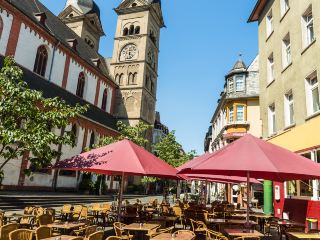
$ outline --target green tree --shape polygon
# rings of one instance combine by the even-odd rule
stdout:
[[[116,137],[108,136],[107,136],[103,138],[99,141],[99,144],[95,145],[94,148],[105,146],[124,139],[128,139],[140,146],[145,147],[149,144],[149,140],[146,138],[147,132],[151,127],[152,126],[146,124],[141,121],[136,125],[135,126],[131,126],[127,125],[120,121],[118,121],[117,124],[117,128],[120,133],[120,135]]]
[[[29,154],[29,160],[34,169],[40,169],[49,165],[53,159],[56,159],[61,153],[56,146],[65,145],[74,145],[74,137],[71,131],[64,131],[72,118],[75,118],[86,111],[87,106],[81,106],[77,105],[74,107],[67,105],[64,101],[57,97],[53,98],[44,98],[42,92],[29,89],[27,84],[23,79],[23,71],[17,66],[12,58],[6,57],[0,73],[0,159],[2,159],[0,167],[0,173],[3,174],[3,169],[8,162],[15,161],[20,158],[25,154]],[[58,129],[62,130],[57,133],[51,129]],[[28,169],[25,173],[29,174],[32,172]]]
[[[155,145],[154,146],[154,152],[156,156],[165,161],[169,164],[174,167],[177,167],[183,164],[194,157],[196,153],[194,150],[188,153],[185,153],[182,148],[181,144],[178,143],[176,139],[175,132],[173,131],[168,134],[168,135],[161,139],[161,141]]]

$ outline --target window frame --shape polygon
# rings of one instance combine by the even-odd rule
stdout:
[[[237,75],[234,77],[235,87],[235,91],[237,92],[241,92],[245,91],[245,76],[243,75]],[[238,87],[238,81],[236,80],[241,80],[242,82],[242,86],[239,90]]]
[[[282,57],[283,63],[282,61],[283,66],[283,70],[284,69],[292,63],[292,55],[291,42],[290,35],[288,32],[285,37],[282,40]]]
[[[308,116],[311,116],[320,112],[320,93],[318,76],[317,71],[313,71],[306,79],[306,92],[307,104],[307,108]],[[313,90],[317,89],[318,93],[317,103],[315,102],[314,101]],[[315,104],[318,104],[317,110]],[[315,79],[316,83],[312,83]]]
[[[78,78],[76,93],[77,96],[83,99],[84,99],[84,95],[86,83],[86,77],[84,72],[83,71],[79,73]]]
[[[274,81],[275,79],[274,62],[274,57],[273,53],[271,53],[268,58],[267,61],[267,77],[268,83],[270,83]]]
[[[289,0],[280,0],[280,5],[281,17],[282,17],[289,11],[290,7],[290,5]]]
[[[284,97],[284,101],[285,121],[285,126],[287,127],[291,126],[295,124],[294,108],[294,100],[292,91],[290,89],[290,91],[286,93]]]
[[[245,106],[243,105],[237,105],[236,108],[236,122],[244,122],[245,120]],[[242,109],[242,120],[239,120],[239,117],[238,119],[239,115],[239,111],[238,111],[241,107]]]
[[[266,37],[269,38],[269,37],[273,32],[274,31],[273,26],[274,21],[273,17],[273,13],[272,9],[271,9],[266,16]]]
[[[234,106],[229,106],[228,111],[229,115],[228,113],[228,121],[229,123],[233,123],[234,121]]]
[[[268,106],[268,131],[270,136],[271,136],[275,134],[276,134],[276,112],[275,103],[273,103]]]
[[[49,52],[46,46],[44,45],[40,45],[37,49],[33,72],[43,77],[45,77],[48,63],[49,56]]]
[[[312,6],[311,4],[303,14],[302,17],[302,25],[303,31],[302,29],[303,38],[303,42],[304,48],[306,48],[314,42],[316,38],[315,39],[314,24],[314,20],[313,15]]]
[[[101,109],[105,111],[107,111],[108,94],[108,90],[109,89],[105,88],[102,95]]]

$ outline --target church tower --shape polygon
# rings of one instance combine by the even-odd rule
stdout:
[[[100,18],[100,10],[96,3],[92,0],[67,0],[64,10],[59,14],[59,18],[80,37],[83,38],[88,45],[98,53],[99,47],[100,38],[105,35],[102,26]]]
[[[141,120],[149,124],[153,125],[155,120],[155,114],[156,96],[158,72],[158,60],[159,48],[160,30],[164,25],[160,0],[124,0],[115,10],[118,15],[118,21],[115,36],[113,55],[111,63],[110,71],[116,81],[119,85],[119,91],[117,95],[117,107],[116,112],[119,119],[133,126]]]

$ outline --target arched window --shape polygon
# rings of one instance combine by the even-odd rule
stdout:
[[[76,94],[77,96],[83,98],[85,85],[85,74],[82,72],[79,74],[77,87]]]
[[[115,77],[115,82],[119,84],[119,74],[116,74]]]
[[[135,34],[140,34],[140,26],[136,26],[135,30]]]
[[[137,79],[137,73],[134,73],[132,76],[132,84],[135,84]]]
[[[133,74],[131,73],[129,73],[128,78],[127,84],[129,85],[132,84],[132,80]]]
[[[107,101],[108,93],[106,88],[103,93],[102,101],[101,108],[102,110],[106,111],[107,103]]]
[[[134,25],[132,25],[130,26],[129,35],[133,35],[134,33]]]
[[[124,74],[120,74],[119,79],[119,85],[123,85],[123,78]]]
[[[129,30],[126,26],[126,28],[124,28],[123,32],[123,36],[127,36],[129,34]]]
[[[38,48],[37,52],[34,66],[34,70],[33,71],[38,74],[42,76],[45,76],[46,69],[47,65],[48,57],[48,52],[45,46],[44,47],[43,45]]]
[[[93,131],[92,132],[90,138],[89,148],[92,148],[95,143],[95,135]]]

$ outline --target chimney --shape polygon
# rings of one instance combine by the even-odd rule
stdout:
[[[36,13],[34,14],[38,22],[44,26],[46,21],[47,17],[45,12],[38,12],[40,13]]]
[[[77,46],[78,42],[77,39],[67,39],[67,41],[69,45],[72,49],[76,51],[77,50]]]
[[[100,68],[101,61],[100,58],[95,58],[97,59],[91,59],[94,64],[97,68]]]

